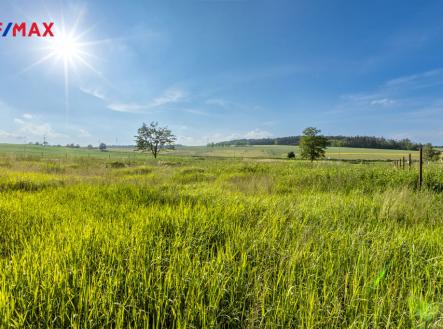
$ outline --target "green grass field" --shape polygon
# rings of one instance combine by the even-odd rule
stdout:
[[[107,152],[101,152],[95,149],[91,150],[83,148],[78,149],[61,147],[48,147],[29,145],[0,144],[0,154],[12,156],[21,158],[26,157],[38,157],[58,159],[67,159],[75,157],[94,157],[105,158],[123,161],[130,161],[133,159],[143,159],[147,157],[128,148],[112,148]],[[255,146],[233,147],[212,147],[200,146],[180,147],[173,151],[166,151],[161,154],[164,157],[209,157],[232,158],[249,158],[272,159],[287,159],[287,152],[294,151],[297,155],[298,151],[298,147],[292,146],[272,145],[274,146]],[[410,152],[413,159],[417,161],[418,155],[417,151],[390,150],[376,149],[329,147],[326,153],[326,159],[359,160],[398,160],[403,157],[407,157]]]
[[[216,147],[212,148],[208,147],[185,147],[177,149],[174,153],[177,155],[186,156],[214,156],[221,157],[244,158],[270,158],[274,159],[279,158],[286,158],[288,152],[293,151],[298,155],[298,147],[293,146],[273,145],[271,146],[257,146],[235,147]],[[388,150],[376,149],[352,148],[345,148],[331,147],[327,149],[326,158],[334,159],[353,160],[357,159],[368,160],[398,160],[404,156],[407,157],[410,152],[413,158],[417,159],[418,155],[417,151]]]
[[[42,157],[39,148],[29,146],[20,156],[20,146],[1,145],[0,153],[0,327],[13,328],[441,328],[443,324],[443,173],[438,163],[425,166],[424,187],[418,192],[416,168],[400,170],[385,162],[360,164],[339,162],[265,161],[261,158],[279,158],[287,151],[283,148],[248,148],[254,155],[219,154],[205,148],[188,148],[169,153],[157,160],[122,150],[109,152],[48,148]],[[385,159],[398,152],[342,150],[339,155],[371,153],[376,159],[387,153]],[[265,156],[270,149],[275,156]]]

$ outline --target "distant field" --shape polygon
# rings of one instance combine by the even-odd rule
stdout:
[[[293,151],[298,155],[298,147],[292,146],[272,145],[274,146],[259,146],[237,147],[218,147],[214,148],[206,147],[186,147],[180,148],[174,152],[175,155],[188,156],[212,156],[242,158],[286,158],[288,152]],[[418,159],[418,151],[388,150],[357,148],[345,148],[331,147],[327,149],[326,158],[337,159],[349,159],[386,160],[397,160],[404,156],[407,157],[410,152],[412,155],[413,159]]]
[[[107,152],[101,152],[97,149],[89,150],[85,148],[46,147],[33,145],[0,144],[0,155],[6,155],[18,157],[42,157],[52,159],[79,157],[91,157],[124,161],[141,160],[148,156],[135,152],[128,148],[115,148],[111,149]],[[202,146],[180,147],[173,151],[166,151],[161,153],[161,157],[189,156],[208,157],[245,158],[280,159],[285,159],[288,152],[293,151],[298,155],[298,147],[292,146],[273,145],[273,146],[222,147],[214,147],[214,148]],[[418,159],[418,151],[389,150],[357,148],[345,148],[331,147],[327,149],[326,158],[334,159],[357,160],[397,160],[404,156],[407,157],[410,152],[412,155],[413,159]]]

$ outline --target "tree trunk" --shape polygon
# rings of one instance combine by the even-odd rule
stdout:
[[[156,159],[158,154],[158,145],[156,144],[153,151],[154,158]]]

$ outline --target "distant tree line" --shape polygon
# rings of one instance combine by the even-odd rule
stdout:
[[[394,140],[396,139],[386,139],[382,137],[366,136],[325,136],[327,139],[330,146],[341,147],[367,148],[382,149],[414,150],[418,150],[422,145],[422,144],[415,143],[408,139]],[[289,137],[253,139],[238,139],[234,140],[208,144],[209,147],[243,146],[254,145],[299,145],[301,136],[287,136]]]
[[[331,146],[346,147],[364,148],[387,149],[410,150],[417,150],[423,145],[415,143],[408,139],[394,140],[396,139],[386,139],[382,137],[360,136],[346,137],[348,136],[333,136],[331,137],[327,137]]]
[[[72,144],[66,144],[66,147],[69,148],[80,148],[80,145],[79,144],[75,144],[71,143]]]

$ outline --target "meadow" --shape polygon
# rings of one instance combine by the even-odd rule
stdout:
[[[66,160],[79,157],[90,158],[99,158],[120,161],[144,160],[146,155],[134,152],[132,148],[116,147],[112,147],[106,152],[101,152],[96,149],[57,147],[45,147],[37,145],[0,144],[0,155],[18,158],[42,158],[60,160]],[[298,146],[275,145],[269,146],[264,146],[241,146],[219,147],[193,146],[184,146],[179,147],[175,150],[169,150],[162,153],[163,157],[196,157],[227,158],[240,159],[244,158],[261,159],[286,159],[288,152],[292,151],[298,154]],[[326,159],[339,160],[360,160],[379,161],[398,160],[403,157],[407,157],[410,152],[413,160],[418,160],[418,151],[412,151],[381,149],[351,148],[338,147],[328,147],[326,153]]]
[[[294,151],[298,155],[298,147],[294,146],[276,145],[270,146],[242,146],[220,147],[182,147],[173,152],[174,155],[187,156],[223,157],[242,158],[260,158],[283,159],[287,157],[288,152]],[[328,147],[326,153],[326,159],[345,160],[398,160],[404,156],[406,156],[410,153],[414,160],[418,160],[418,151],[412,151],[395,150],[379,149],[354,148],[334,147]]]
[[[15,147],[2,145],[0,162],[0,327],[9,328],[379,328],[439,328],[443,326],[443,173],[439,164],[425,165],[424,186],[418,191],[416,168],[401,171],[388,162],[368,163],[348,163],[336,161],[308,162],[256,157],[185,156],[177,151],[163,155],[157,160],[141,155],[81,150],[48,151],[43,158],[33,146],[20,155]]]

